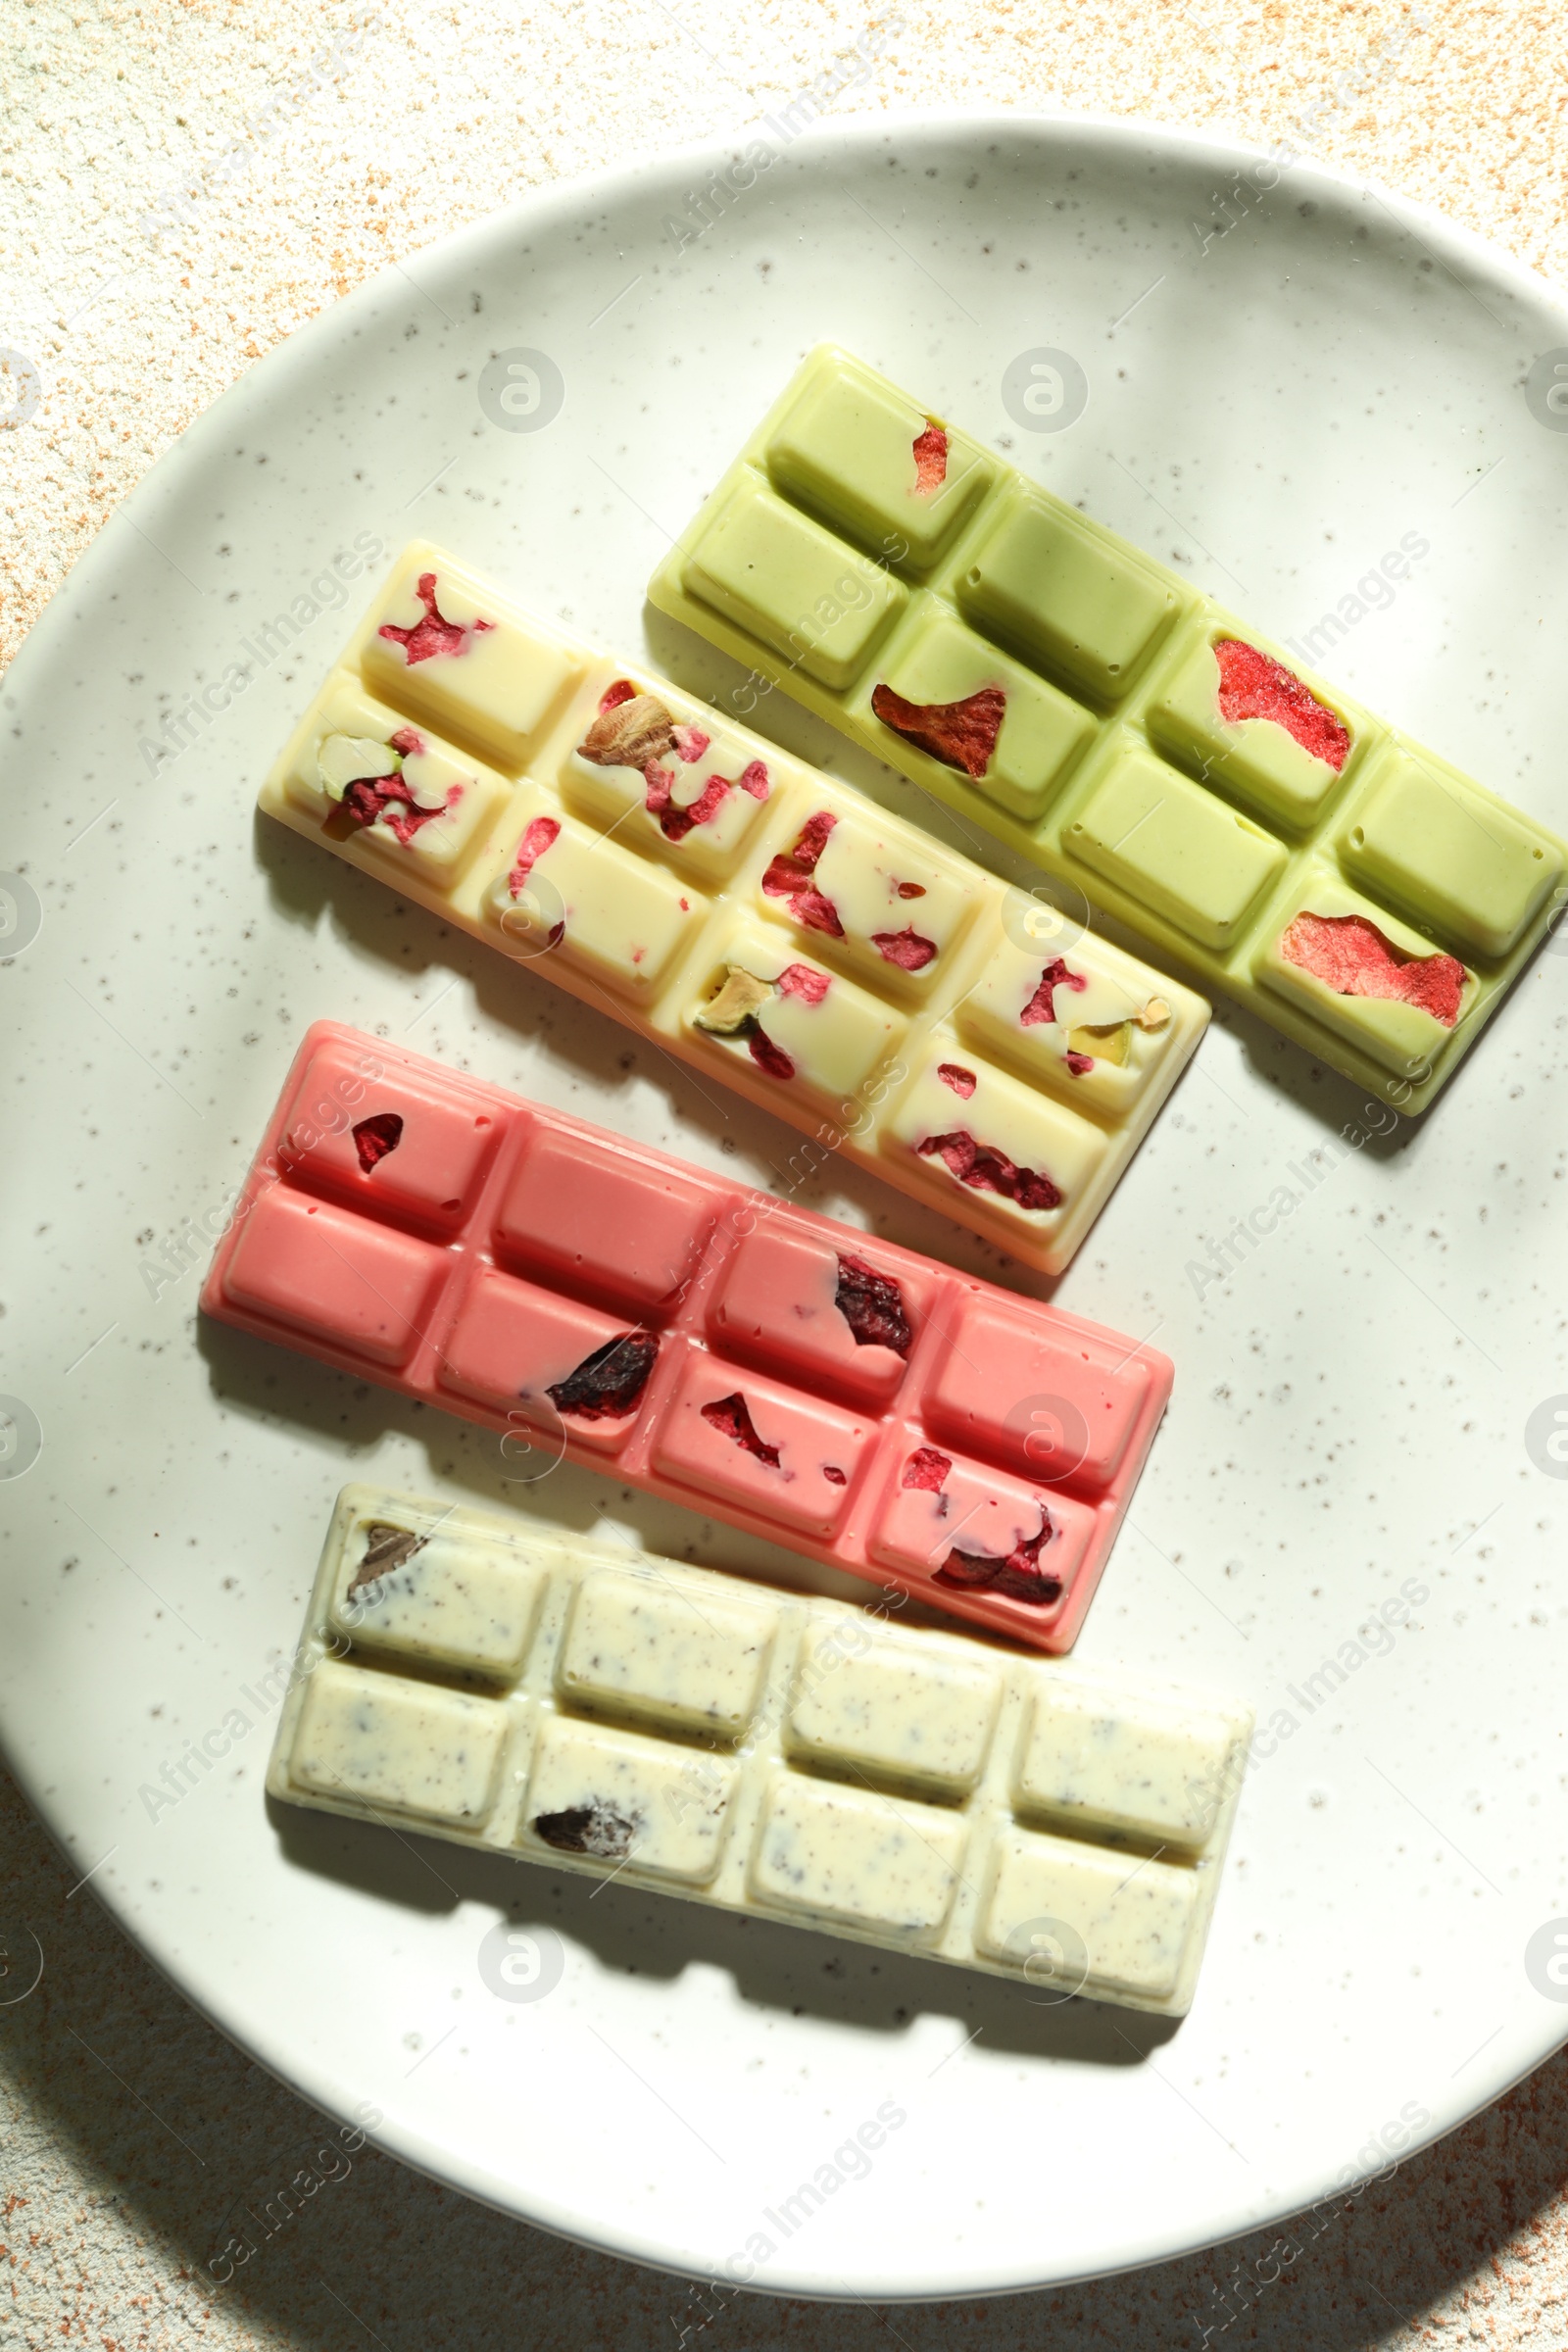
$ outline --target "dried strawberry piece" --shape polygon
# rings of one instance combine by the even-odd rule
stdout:
[[[587,1804],[534,1817],[532,1828],[542,1839],[559,1850],[580,1853],[603,1859],[621,1859],[630,1853],[639,1824],[597,1797]]]
[[[976,779],[985,776],[1005,711],[1005,693],[1000,688],[986,687],[956,702],[922,706],[909,702],[880,682],[872,691],[872,710],[883,723],[939,760]]]
[[[787,901],[793,917],[805,927],[820,930],[828,936],[843,937],[843,928],[832,902],[817,890],[810,879],[837,819],[830,811],[817,811],[808,821],[792,850],[774,857],[763,875],[761,885],[764,894]]]
[[[406,759],[421,755],[426,749],[425,740],[417,730],[411,726],[405,726],[394,732],[388,739],[390,746]]]
[[[907,926],[902,933],[872,933],[872,941],[885,960],[908,972],[917,972],[927,967],[937,956],[938,950],[934,942]]]
[[[913,441],[912,449],[916,469],[916,495],[930,495],[943,486],[947,476],[949,438],[945,430],[932,420]]]
[[[953,1467],[952,1459],[932,1446],[921,1446],[910,1455],[904,1468],[902,1485],[905,1489],[940,1493]]]
[[[339,807],[351,821],[364,827],[382,821],[404,848],[409,846],[421,827],[457,805],[464,788],[452,786],[440,808],[420,807],[400,775],[394,775],[354,780],[345,788]]]
[[[937,1074],[961,1099],[968,1100],[973,1096],[977,1085],[976,1073],[962,1065],[950,1062],[939,1063]]]
[[[697,726],[677,723],[672,729],[673,747],[683,763],[694,764],[700,761],[710,747],[711,738]]]
[[[1004,1197],[1027,1210],[1048,1210],[1060,1204],[1064,1197],[1048,1174],[1019,1167],[998,1149],[979,1144],[968,1131],[958,1131],[927,1138],[914,1147],[922,1156],[940,1156],[955,1177],[969,1188]]]
[[[797,997],[814,1007],[823,1001],[831,984],[830,975],[804,964],[795,963],[783,968],[774,984],[780,995]]]
[[[547,815],[530,820],[518,844],[514,861],[508,877],[508,889],[514,899],[521,894],[536,860],[553,847],[561,832],[560,821]]]
[[[1075,1050],[1067,1049],[1064,1057],[1070,1073],[1076,1077],[1084,1075],[1092,1071],[1095,1065],[1095,1058]]]
[[[400,1114],[388,1112],[371,1116],[355,1125],[351,1130],[362,1169],[368,1175],[381,1159],[397,1148],[403,1134],[404,1120]]]
[[[766,765],[760,760],[753,760],[743,770],[738,780],[739,787],[760,803],[769,798],[770,782]]]
[[[601,699],[597,709],[601,715],[635,698],[639,690],[630,680],[622,678],[613,682]]]
[[[950,1550],[942,1567],[936,1571],[934,1581],[953,1589],[969,1590],[986,1589],[1034,1605],[1050,1604],[1059,1598],[1063,1589],[1060,1579],[1040,1568],[1038,1553],[1054,1533],[1047,1511],[1041,1506],[1042,1525],[1035,1537],[1020,1542],[1005,1558],[963,1551],[956,1546]]]
[[[656,815],[666,839],[678,843],[695,827],[710,820],[729,794],[731,787],[724,779],[710,775],[697,800],[684,808],[674,805],[671,798],[674,772],[651,762],[645,770],[646,805],[650,812]]]
[[[822,1475],[828,1482],[841,1487],[847,1485],[847,1475],[841,1468],[830,1464],[823,1464]]]
[[[767,1076],[779,1081],[791,1081],[795,1074],[795,1065],[792,1057],[779,1047],[758,1026],[754,1026],[747,1035],[748,1049],[752,1057]]]
[[[1064,986],[1081,993],[1088,987],[1087,976],[1072,972],[1063,958],[1058,957],[1044,968],[1031,999],[1019,1014],[1020,1027],[1054,1023],[1057,1018],[1054,1003],[1055,989]]]
[[[880,1345],[906,1359],[913,1338],[906,1314],[901,1286],[858,1256],[839,1253],[835,1304],[847,1321],[858,1346]]]
[[[1280,941],[1280,955],[1342,996],[1402,1002],[1423,1009],[1450,1030],[1458,1018],[1466,975],[1464,966],[1450,955],[1407,956],[1387,939],[1377,926],[1359,915],[1324,916],[1304,911],[1297,915]]]
[[[779,1448],[764,1442],[755,1428],[746,1400],[738,1392],[720,1399],[704,1404],[700,1409],[704,1419],[725,1437],[767,1466],[776,1468],[780,1466]]]
[[[1213,648],[1220,674],[1218,698],[1222,715],[1230,725],[1251,718],[1265,718],[1281,726],[1310,755],[1326,762],[1337,774],[1343,770],[1351,743],[1345,725],[1292,671],[1257,649],[1241,641],[1220,639]]]
[[[495,622],[479,618],[467,626],[449,622],[441,615],[437,604],[435,571],[419,574],[416,592],[424,610],[422,618],[408,629],[384,622],[377,632],[381,638],[402,645],[409,667],[428,659],[443,655],[456,656],[466,651],[469,637],[495,628]]]
[[[620,1417],[636,1409],[656,1359],[659,1343],[656,1336],[640,1332],[626,1332],[603,1344],[563,1380],[550,1386],[545,1392],[560,1412],[570,1412],[590,1420]]]

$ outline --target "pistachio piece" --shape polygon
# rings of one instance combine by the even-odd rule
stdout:
[[[1150,998],[1134,1017],[1141,1028],[1148,1032],[1156,1032],[1162,1029],[1170,1022],[1171,1008],[1165,1000],[1157,996]]]
[[[579,756],[590,763],[610,766],[624,765],[641,770],[667,753],[675,742],[675,729],[671,715],[662,704],[650,695],[635,695],[598,715],[578,749]]]
[[[738,965],[726,966],[725,979],[714,996],[692,1016],[695,1026],[710,1033],[733,1037],[745,1032],[762,1005],[768,1003],[775,994],[775,986]]]
[[[332,799],[340,802],[347,787],[356,781],[376,779],[402,773],[402,757],[392,745],[375,739],[351,737],[343,734],[323,735],[317,750],[317,767],[320,783]]]
[[[1068,1031],[1067,1044],[1069,1052],[1124,1066],[1129,1058],[1131,1043],[1131,1021],[1117,1023],[1077,1026]]]

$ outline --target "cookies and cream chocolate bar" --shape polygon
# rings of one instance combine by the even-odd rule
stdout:
[[[304,1039],[208,1277],[200,1303],[209,1315],[504,1433],[504,1448],[571,1459],[1047,1649],[1072,1645],[1171,1393],[1172,1365],[1152,1348],[514,1095],[375,1038],[320,1022]]]
[[[887,1613],[783,1592],[554,1530],[355,1486],[338,1496],[267,1778],[274,1798],[407,1829],[1008,1978],[1040,1999],[1083,1995],[1170,2017],[1190,2008],[1245,1766],[1252,1715],[1234,1703],[1106,1668],[1090,1671],[1018,1655],[973,1638],[890,1624]]]
[[[576,994],[1046,1273],[1066,1266],[1205,1028],[1207,1004],[1106,942],[1061,930],[1054,911],[651,675],[523,615],[500,591],[431,546],[408,548],[261,791],[263,809]]]
[[[775,682],[885,761],[1113,915],[1142,939],[1398,1108],[1419,1111],[1447,1079],[1561,906],[1568,852],[1560,840],[1421,746],[1302,670],[1287,653],[839,348],[812,352],[651,582],[650,599],[754,669],[747,710]]]

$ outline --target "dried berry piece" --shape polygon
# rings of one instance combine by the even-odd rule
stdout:
[[[613,682],[601,698],[598,708],[601,714],[612,710],[634,698],[640,690],[629,680],[623,678]]]
[[[1350,736],[1342,721],[1289,669],[1248,643],[1221,638],[1213,648],[1220,674],[1218,698],[1222,715],[1230,725],[1251,718],[1264,718],[1279,724],[1310,755],[1324,761],[1337,773],[1343,770],[1349,750]]]
[[[677,756],[683,763],[694,764],[700,761],[708,750],[711,740],[710,736],[698,727],[687,724],[675,724],[672,729],[672,742]]]
[[[930,1492],[940,1494],[953,1467],[952,1459],[932,1446],[920,1446],[908,1458],[904,1469],[902,1485],[905,1489]]]
[[[1465,968],[1454,956],[1439,953],[1426,957],[1409,956],[1394,946],[1374,924],[1359,915],[1326,916],[1304,911],[1297,915],[1280,941],[1280,955],[1342,996],[1403,1002],[1426,1011],[1450,1030],[1458,1018],[1466,976]]]
[[[710,775],[697,801],[684,808],[675,805],[671,798],[675,777],[673,772],[651,761],[645,769],[646,807],[656,816],[666,839],[678,843],[696,826],[710,820],[729,794],[732,786],[722,778]]]
[[[976,1073],[962,1065],[944,1061],[938,1067],[938,1077],[962,1099],[967,1100],[973,1096],[977,1085]]]
[[[1044,968],[1032,996],[1019,1014],[1020,1027],[1054,1023],[1057,1017],[1054,1006],[1054,992],[1059,987],[1066,987],[1080,993],[1088,987],[1087,976],[1072,972],[1063,958],[1058,957]]]
[[[925,1139],[914,1148],[922,1156],[940,1156],[954,1176],[972,1190],[992,1193],[1010,1200],[1027,1210],[1041,1211],[1058,1207],[1064,1197],[1048,1174],[1019,1167],[998,1149],[979,1144],[968,1131],[957,1131]]]
[[[757,1011],[773,998],[774,986],[741,966],[729,964],[722,984],[715,995],[692,1015],[694,1026],[709,1033],[737,1038],[755,1028]]]
[[[545,815],[530,820],[519,842],[514,861],[508,878],[508,889],[514,899],[521,895],[534,863],[554,845],[561,832],[560,821]]]
[[[947,476],[949,438],[945,430],[933,421],[929,421],[924,429],[913,439],[912,448],[916,470],[916,495],[930,495],[943,486]]]
[[[760,803],[769,798],[770,782],[766,765],[760,760],[754,760],[747,764],[738,780],[739,787]]]
[[[651,695],[636,693],[601,711],[577,749],[578,756],[590,763],[611,766],[622,765],[643,769],[669,752],[674,742],[674,721],[665,707]]]
[[[1063,1588],[1060,1580],[1039,1566],[1039,1553],[1054,1532],[1048,1514],[1042,1505],[1042,1526],[1035,1536],[1019,1543],[1005,1558],[967,1552],[954,1546],[933,1580],[952,1589],[969,1590],[986,1589],[1034,1605],[1048,1605],[1060,1597]]]
[[[896,885],[898,898],[906,901],[919,898],[927,895],[925,887],[911,882],[902,881]]]
[[[815,886],[811,878],[837,818],[831,811],[817,811],[809,818],[791,851],[774,857],[763,875],[761,885],[763,894],[786,901],[795,919],[805,927],[820,930],[829,936],[843,937],[843,928],[834,906]]]
[[[876,684],[871,698],[873,712],[885,725],[946,764],[977,780],[986,773],[1005,712],[1005,693],[1000,688],[988,687],[956,702],[921,706],[904,699],[884,683]]]
[[[913,972],[924,970],[935,958],[939,950],[934,942],[915,931],[911,925],[899,933],[872,933],[872,941],[885,960],[906,971]]]
[[[424,610],[420,620],[408,629],[384,622],[377,632],[382,639],[402,645],[409,667],[436,656],[457,656],[465,652],[471,637],[495,629],[496,623],[480,618],[467,626],[447,621],[440,613],[436,597],[437,575],[432,571],[419,574],[416,592]]]
[[[593,1799],[587,1804],[534,1817],[532,1828],[543,1840],[559,1850],[580,1853],[604,1860],[622,1859],[630,1853],[639,1825],[603,1800]]]
[[[347,1589],[347,1597],[353,1598],[364,1589],[403,1566],[424,1546],[429,1538],[386,1523],[371,1523],[367,1528],[367,1547],[363,1559]]]
[[[368,1175],[381,1159],[396,1149],[402,1137],[405,1122],[400,1114],[388,1112],[368,1117],[354,1126],[351,1131],[362,1170]]]
[[[847,1321],[858,1346],[880,1345],[906,1359],[913,1340],[900,1285],[857,1256],[838,1253],[839,1276],[834,1302]]]
[[[784,968],[775,984],[779,995],[795,997],[813,1006],[823,1002],[831,984],[830,975],[804,964],[794,963]]]
[[[747,1039],[748,1049],[752,1058],[766,1075],[780,1082],[792,1080],[795,1074],[795,1064],[791,1056],[759,1027],[755,1025]]]
[[[822,1474],[825,1480],[840,1487],[847,1485],[847,1475],[842,1469],[835,1465],[823,1464]]]
[[[564,1379],[549,1387],[545,1392],[559,1411],[593,1420],[621,1417],[636,1409],[657,1356],[659,1342],[655,1336],[641,1332],[627,1332],[608,1341],[592,1352]]]
[[[355,780],[344,789],[339,807],[345,817],[355,825],[369,826],[381,820],[403,847],[408,847],[421,827],[456,806],[464,793],[461,784],[450,787],[441,806],[428,808],[418,804],[400,774]]]
[[[1069,1047],[1064,1055],[1069,1073],[1076,1077],[1088,1074],[1094,1068],[1094,1058],[1081,1051]]]
[[[779,1448],[764,1442],[755,1428],[746,1400],[738,1392],[723,1398],[706,1403],[700,1408],[703,1418],[725,1437],[767,1466],[776,1468],[780,1466]]]

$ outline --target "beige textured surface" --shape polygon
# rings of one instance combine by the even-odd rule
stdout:
[[[796,2345],[1144,2347],[1337,2347],[1475,2341],[1557,2352],[1568,2343],[1568,2063],[1557,2059],[1491,2114],[1359,2200],[1299,2254],[1270,2253],[1276,2232],[1220,2255],[1056,2296],[887,2313],[693,2297],[680,2283],[557,2245],[366,2154],[257,2259],[250,2283],[213,2302],[202,2270],[230,2199],[296,2150],[307,2115],[171,1994],[79,1891],[9,1786],[0,1783],[1,1930],[25,1921],[47,1953],[38,1990],[0,2013],[0,2344],[346,2348]],[[539,182],[746,122],[847,55],[871,23],[856,6],[691,2],[611,9],[383,0],[357,32],[350,6],[249,0],[76,7],[5,0],[0,49],[7,112],[0,147],[0,348],[18,354],[0,400],[32,412],[0,439],[0,660],[5,660],[116,503],[188,421],[256,358],[363,276]],[[1037,0],[907,1],[885,61],[838,109],[957,101],[1150,116],[1298,148],[1429,202],[1561,280],[1568,272],[1568,78],[1561,9],[1510,5],[1160,7],[1046,8]]]

